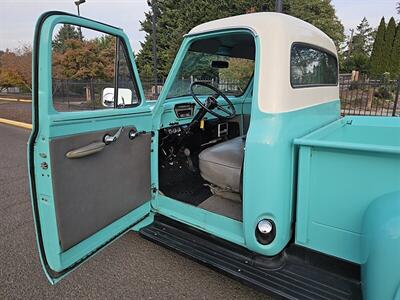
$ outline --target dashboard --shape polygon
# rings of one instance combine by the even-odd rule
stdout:
[[[177,118],[189,118],[194,116],[195,106],[197,106],[193,103],[179,103],[174,106],[174,111]]]
[[[202,126],[197,126],[189,130],[189,124],[176,125],[161,129],[159,133],[159,143],[161,159],[169,161],[174,160],[182,149],[190,149],[189,153],[195,154],[195,156],[204,149],[212,145],[240,135],[239,123],[234,121],[227,122],[216,119],[212,119],[210,120],[206,120]]]
[[[161,128],[167,128],[173,126],[182,125],[187,124],[191,122],[193,118],[199,110],[199,105],[195,104],[193,99],[191,96],[174,99],[170,99],[164,103],[164,109],[161,120]],[[234,99],[231,99],[235,107],[238,114],[241,114],[242,110],[242,105],[243,99],[240,98]],[[216,119],[216,117],[208,113],[204,116],[204,120],[212,120]],[[200,98],[201,100],[205,100],[205,96],[204,99]]]
[[[164,104],[164,110],[161,119],[161,125],[159,131],[160,160],[172,162],[176,157],[184,156],[181,152],[187,148],[195,157],[200,151],[212,145],[240,135],[240,117],[229,120],[221,120],[208,113],[198,119],[200,107],[195,103],[191,96],[168,100]],[[239,117],[243,112],[243,98],[233,98],[232,100]]]

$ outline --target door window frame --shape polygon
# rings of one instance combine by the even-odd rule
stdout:
[[[55,26],[59,24],[68,24],[81,27],[111,35],[116,38],[116,43],[121,42],[124,47],[123,51],[126,57],[128,69],[133,80],[138,102],[132,105],[128,105],[124,107],[124,113],[133,113],[132,109],[144,106],[148,106],[144,94],[143,88],[141,84],[138,70],[134,59],[133,52],[126,34],[121,29],[114,26],[66,13],[58,12],[48,12],[53,14],[46,17],[46,21],[50,18],[55,18],[51,21],[51,25],[46,30],[41,32],[41,40],[47,39],[52,41],[52,37]],[[117,115],[121,113],[120,108],[103,109],[93,110],[71,111],[69,112],[57,111],[54,107],[52,98],[47,100],[47,105],[45,115],[49,116],[52,119],[58,120],[62,115],[62,119],[69,120],[93,117],[100,117]],[[52,74],[52,48],[50,43],[45,55],[37,53],[40,57],[41,61],[43,59],[47,60],[46,70]],[[52,96],[52,82],[48,83]],[[39,90],[41,86],[39,82]],[[39,30],[37,27],[35,31]],[[115,71],[115,77],[117,74]]]
[[[129,54],[130,53],[128,49],[129,42],[123,36],[110,32],[106,30],[100,30],[94,26],[80,25],[76,23],[68,22],[58,22],[53,24],[51,34],[53,35],[56,26],[66,24],[92,30],[96,32],[100,32],[111,36],[115,38],[115,47],[114,52],[115,56],[114,63],[114,74],[113,85],[114,91],[114,107],[101,109],[94,109],[96,110],[88,109],[83,110],[80,112],[88,112],[102,110],[125,109],[139,106],[145,98],[139,89],[138,80],[141,80],[138,73],[136,77],[137,66],[133,67],[132,62],[133,61]],[[137,103],[125,105],[125,106],[118,107],[118,101],[115,101],[115,99],[118,99],[118,82],[119,84],[120,56],[122,53],[125,57],[125,58],[130,77],[133,81],[134,92],[137,98]],[[116,29],[120,30],[119,28],[81,17],[76,17],[96,23],[109,26]],[[59,111],[55,109],[53,98],[51,102],[54,110],[59,113],[70,113],[74,111]],[[52,63],[53,55],[53,51],[51,51],[50,59]],[[51,78],[53,78],[52,69],[51,67]],[[53,95],[53,86],[51,86],[51,91]]]

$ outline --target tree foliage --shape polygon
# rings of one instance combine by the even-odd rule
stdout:
[[[365,16],[360,23],[356,28],[355,34],[354,34],[352,42],[352,53],[363,54],[369,56],[372,50],[373,38],[373,30],[369,24]]]
[[[32,50],[30,46],[24,45],[17,49],[13,52],[8,50],[2,53],[0,57],[0,89],[2,89],[16,86],[31,91],[32,80],[31,71],[31,62]]]
[[[53,38],[52,65],[53,78],[58,79],[66,79],[85,80],[94,78],[108,81],[113,80],[114,76],[115,52],[115,46],[116,38],[110,35],[104,35],[90,39],[81,38],[74,26],[70,25],[63,25]],[[31,71],[32,51],[30,46],[23,46],[13,51],[0,51],[0,91],[7,88],[16,87],[31,91],[32,79]]]
[[[310,0],[306,1],[302,0],[289,0],[288,3],[287,13],[293,16],[301,19],[312,24],[326,33],[334,41],[337,46],[344,40],[344,28],[342,24],[336,15],[336,11],[332,5],[331,0]]]
[[[350,72],[354,70],[359,71],[362,73],[367,73],[369,69],[369,56],[364,53],[358,52],[354,52],[351,56],[347,57],[344,63],[343,64],[342,70],[346,72]]]
[[[235,82],[236,81],[245,85],[247,85],[248,82],[252,75],[254,71],[254,62],[250,60],[238,58],[231,58],[229,61],[229,69],[224,69],[220,72],[220,76],[222,80],[226,79],[227,80]]]
[[[369,58],[372,50],[372,46],[374,38],[374,31],[370,26],[365,16],[360,23],[356,28],[356,30],[353,36],[350,36],[346,43],[346,49],[347,50],[343,51],[344,60],[341,64],[341,70],[346,72],[350,72],[354,70],[357,70],[363,73],[368,72],[369,64]]]
[[[391,66],[391,56],[393,45],[394,40],[396,33],[396,23],[393,17],[389,20],[385,33],[384,42],[383,59],[381,63],[382,63],[384,72],[390,72]]]
[[[400,22],[397,26],[396,33],[394,40],[390,57],[390,69],[389,69],[392,76],[398,78],[400,75]]]
[[[70,39],[64,40],[62,44],[54,45],[53,58],[53,78],[58,79],[73,79],[77,80],[84,79],[94,79],[110,80],[114,77],[115,37],[107,35],[90,40]],[[57,46],[62,46],[63,52],[57,52],[60,48]]]
[[[202,23],[213,20],[230,16],[248,13],[264,11],[273,11],[275,6],[275,0],[239,0],[235,1],[225,0],[216,1],[208,0],[157,0],[157,6],[158,10],[156,31],[157,37],[158,76],[163,77],[167,75],[180,45],[184,35],[192,28]],[[344,36],[343,31],[343,27],[336,15],[330,0],[312,0],[308,1],[296,0],[288,0],[284,1],[283,10],[287,13],[311,23],[325,32],[338,44],[343,40]],[[137,63],[142,77],[150,77],[152,68],[152,33],[151,12],[147,12],[141,24],[142,30],[146,33],[145,40],[142,44],[142,48],[137,56]]]
[[[384,18],[382,18],[379,26],[377,32],[375,40],[373,45],[373,49],[370,60],[370,74],[373,76],[381,76],[385,73],[389,73],[392,78],[400,76],[400,26],[395,24],[396,22],[393,17],[392,17],[386,26]]]
[[[385,68],[386,67],[384,63],[385,59],[384,57],[385,53],[385,38],[386,26],[384,17],[382,17],[378,28],[373,46],[373,48],[370,59],[370,73],[374,76],[383,74],[386,71]]]
[[[66,49],[66,43],[64,43],[68,40],[80,40],[80,35],[78,31],[75,27],[75,26],[68,24],[63,24],[60,28],[56,34],[53,39],[53,49],[57,52],[64,52]]]

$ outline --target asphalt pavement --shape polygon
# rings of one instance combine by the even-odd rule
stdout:
[[[266,299],[266,296],[219,273],[175,253],[143,239],[137,233],[129,232],[92,258],[55,286],[49,284],[42,270],[37,252],[29,192],[26,158],[26,145],[29,133],[27,130],[0,124],[0,299],[157,299]]]
[[[31,115],[32,103],[26,102],[7,101],[0,99],[0,118],[3,118],[21,122],[30,123],[31,123]]]

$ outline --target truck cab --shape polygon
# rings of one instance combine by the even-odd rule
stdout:
[[[138,231],[142,236],[207,264],[271,294],[287,298],[332,299],[393,299],[398,296],[400,258],[394,254],[400,250],[400,138],[400,120],[395,118],[341,117],[338,78],[338,59],[335,45],[327,35],[310,24],[287,15],[275,13],[254,13],[212,21],[193,28],[185,37],[157,101],[146,100],[129,41],[122,30],[105,24],[60,12],[49,12],[40,17],[36,27],[33,62],[33,128],[28,147],[32,201],[41,260],[50,282],[55,283],[92,255],[129,230]],[[71,24],[85,30],[97,32],[103,48],[96,53],[101,70],[113,70],[100,90],[91,89],[91,103],[75,101],[70,97],[58,97],[59,85],[55,84],[55,74],[77,77],[59,66],[60,55],[76,57],[76,52],[56,52],[54,37],[62,24]],[[95,47],[83,38],[66,43],[75,49]],[[105,45],[111,45],[113,51],[106,51]]]

